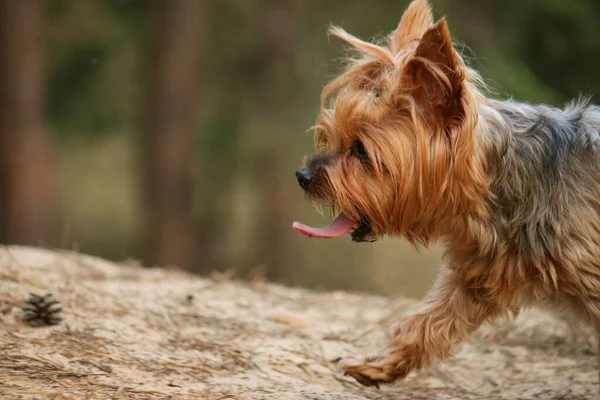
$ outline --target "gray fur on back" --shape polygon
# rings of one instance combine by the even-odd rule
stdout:
[[[489,205],[495,218],[495,232],[500,240],[507,240],[510,248],[521,256],[545,257],[556,248],[556,237],[560,235],[577,235],[576,222],[580,220],[576,214],[593,216],[600,222],[600,107],[590,105],[585,101],[579,101],[569,104],[564,110],[547,106],[536,106],[510,101],[499,101],[491,100],[488,105],[494,110],[497,117],[487,132],[494,144],[487,152],[486,157],[494,198],[489,199]]]

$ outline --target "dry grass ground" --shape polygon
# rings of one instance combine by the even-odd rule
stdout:
[[[411,306],[412,301],[338,292],[320,293],[262,283],[247,284],[229,281],[223,277],[201,278],[173,270],[140,268],[134,265],[118,265],[83,255],[26,248],[11,247],[0,250],[0,399],[287,399],[325,400],[337,399],[589,399],[598,397],[598,375],[594,335],[585,327],[558,318],[542,310],[528,310],[516,320],[483,327],[470,342],[460,347],[455,358],[426,372],[411,375],[405,382],[379,390],[362,387],[341,375],[334,362],[339,357],[376,350],[383,343],[387,326],[399,314]],[[64,305],[63,323],[50,327],[30,327],[23,322],[20,307],[31,293],[44,294],[50,292]]]

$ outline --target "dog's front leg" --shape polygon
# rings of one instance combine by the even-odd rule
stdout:
[[[411,371],[429,366],[433,360],[446,358],[451,354],[452,346],[466,338],[486,320],[492,318],[508,308],[501,305],[502,301],[493,301],[480,289],[469,289],[454,271],[445,268],[440,274],[434,288],[425,298],[418,310],[396,325],[392,330],[392,337],[384,351],[376,355],[362,359],[344,359],[340,364],[346,375],[352,376],[363,385],[374,386],[384,383],[390,383],[403,378]]]

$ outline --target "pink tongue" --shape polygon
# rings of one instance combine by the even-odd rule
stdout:
[[[347,217],[342,213],[333,220],[333,221],[323,228],[316,228],[305,225],[299,222],[293,222],[292,228],[304,235],[309,237],[328,238],[332,238],[341,236],[349,232],[356,223],[356,221]]]

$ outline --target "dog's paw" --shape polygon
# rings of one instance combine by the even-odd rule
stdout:
[[[341,360],[339,364],[345,375],[351,377],[364,386],[373,386],[377,388],[382,384],[389,384],[405,377],[409,371],[401,361],[397,360],[397,358],[384,355],[377,355],[364,358],[349,358]]]

